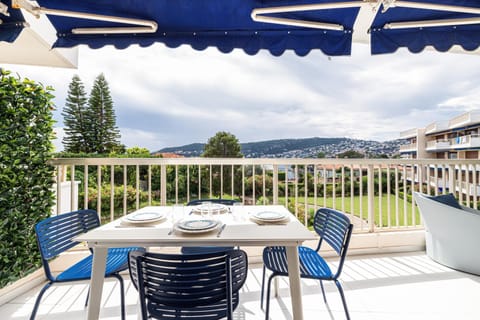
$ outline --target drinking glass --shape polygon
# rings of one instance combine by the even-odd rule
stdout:
[[[210,202],[203,202],[201,206],[201,215],[203,219],[211,219],[212,217],[212,203]]]
[[[240,221],[244,220],[244,206],[242,202],[235,202],[232,207],[232,211],[233,219],[236,221]]]
[[[183,220],[184,216],[184,205],[182,204],[174,204],[172,209],[171,216],[172,224],[175,224],[180,221]]]

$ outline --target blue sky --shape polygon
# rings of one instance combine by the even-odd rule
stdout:
[[[480,108],[480,57],[477,55],[426,51],[416,55],[402,49],[391,55],[371,56],[366,46],[355,43],[351,57],[328,57],[316,50],[303,58],[289,52],[277,58],[265,51],[251,57],[238,49],[226,55],[213,48],[198,52],[187,46],[173,49],[158,44],[145,48],[135,46],[122,50],[107,47],[95,50],[80,47],[78,69],[71,69],[10,65],[3,66],[10,70],[55,88],[55,102],[57,109],[54,114],[59,139],[54,142],[58,150],[62,149],[61,142],[63,122],[61,112],[72,76],[77,73],[84,83],[88,94],[96,76],[103,71],[110,86],[122,142],[128,147],[139,146],[154,151],[164,147],[181,145],[196,142],[205,142],[219,130],[232,132],[242,143],[271,139],[313,137],[348,137],[383,141],[399,138],[399,131],[425,126],[435,121],[448,120],[455,115]]]

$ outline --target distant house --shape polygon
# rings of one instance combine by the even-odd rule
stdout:
[[[177,154],[173,153],[163,152],[158,152],[151,154],[154,156],[158,156],[164,158],[184,158],[184,156],[182,155]]]

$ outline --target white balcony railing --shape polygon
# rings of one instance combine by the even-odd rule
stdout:
[[[443,139],[441,140],[437,140],[427,141],[426,148],[426,149],[430,151],[437,150],[447,150],[451,148],[451,141],[447,139]]]
[[[480,121],[480,112],[478,111],[472,111],[460,115],[453,118],[449,121],[449,128],[455,128],[468,125],[476,123]]]
[[[464,148],[473,148],[480,147],[480,136],[477,134],[473,134],[469,135],[461,136],[450,139],[450,143],[453,149]]]
[[[401,145],[399,149],[401,153],[402,152],[407,152],[416,151],[417,149],[417,143],[411,143],[409,144]]]
[[[172,159],[152,158],[90,158],[86,159],[55,159],[50,163],[57,168],[57,186],[68,180],[73,186],[78,184],[78,195],[71,191],[71,210],[76,200],[80,208],[94,208],[101,214],[103,222],[110,221],[146,205],[184,203],[194,199],[218,198],[235,198],[247,204],[283,204],[308,226],[316,209],[323,206],[332,207],[350,214],[355,226],[355,232],[369,232],[395,230],[410,230],[422,228],[420,216],[412,198],[413,191],[421,191],[435,195],[452,191],[465,205],[477,207],[480,181],[478,160],[437,160],[397,159],[393,160],[355,159],[237,159],[203,158],[176,158]],[[62,188],[57,188],[57,205],[62,208]]]
[[[400,139],[406,139],[413,138],[417,136],[418,129],[417,128],[414,128],[410,129],[403,131],[400,132]]]

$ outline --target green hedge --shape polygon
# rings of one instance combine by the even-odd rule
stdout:
[[[49,93],[52,89],[27,79],[21,79],[11,76],[9,72],[0,69],[0,215],[0,288],[40,267],[40,258],[33,229],[35,224],[48,216],[54,201],[54,195],[52,190],[53,176],[53,167],[46,164],[50,157],[53,147],[51,141],[53,134],[52,101],[53,95]]]

